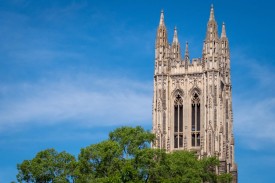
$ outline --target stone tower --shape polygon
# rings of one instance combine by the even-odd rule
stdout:
[[[230,71],[230,52],[228,39],[226,35],[225,25],[223,22],[221,36],[218,35],[218,27],[214,15],[214,9],[212,5],[210,13],[210,17],[207,26],[206,36],[203,43],[202,58],[195,58],[190,60],[188,48],[188,43],[186,42],[184,56],[181,55],[180,44],[176,27],[174,33],[172,44],[168,42],[167,30],[165,24],[163,11],[161,12],[159,25],[157,31],[155,46],[154,92],[153,99],[153,132],[157,138],[153,146],[155,148],[162,148],[169,152],[177,150],[191,150],[197,152],[199,157],[206,156],[216,156],[220,159],[219,173],[228,172],[232,173],[234,180],[233,182],[237,182],[237,167],[234,160],[233,114],[232,109],[232,89]]]

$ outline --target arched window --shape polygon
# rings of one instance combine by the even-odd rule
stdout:
[[[200,146],[200,101],[199,97],[197,93],[196,92],[193,96],[191,106],[192,111],[191,112],[191,132],[192,146]]]
[[[179,148],[183,147],[183,103],[182,99],[180,95],[177,95],[174,104],[174,148]]]

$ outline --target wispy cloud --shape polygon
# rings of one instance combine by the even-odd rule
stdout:
[[[275,80],[274,79],[275,77],[273,61],[265,59],[265,56],[260,59],[253,58],[253,56],[246,53],[248,52],[242,49],[238,48],[234,50],[233,51],[232,64],[234,65],[234,69],[236,70],[240,69],[239,70],[243,69],[242,71],[246,73],[250,78],[251,79],[256,81],[260,83],[257,84],[261,84],[260,87],[264,87],[262,85],[266,86],[269,85],[268,87],[273,87],[273,84],[275,84]],[[243,75],[241,76],[237,76],[238,78],[243,77],[245,76]]]
[[[274,115],[275,107],[275,98],[270,98],[263,101],[251,100],[244,99],[238,98],[235,102],[235,119],[234,117],[236,123],[235,128],[237,133],[240,138],[239,139],[242,145],[244,145],[249,148],[256,149],[260,149],[275,143],[275,133],[274,135],[275,127],[275,113]]]
[[[255,150],[265,148],[271,144],[275,145],[275,133],[274,135],[275,127],[275,95],[274,97],[275,84],[274,77],[275,79],[274,71],[273,73],[274,67],[271,65],[269,66],[268,62],[263,62],[247,55],[245,51],[241,49],[236,49],[238,50],[234,50],[234,58],[231,60],[235,62],[234,64],[234,69],[242,71],[243,75],[235,75],[232,77],[236,77],[234,82],[237,86],[241,86],[241,89],[238,89],[233,94],[235,97],[233,102],[234,110],[235,128],[241,144],[247,147]],[[237,71],[234,73],[238,73]]]
[[[136,81],[118,78],[100,78],[92,76],[83,75],[75,79],[66,79],[52,82],[48,81],[43,81],[35,83],[30,83],[2,86],[0,91],[2,96],[1,99],[2,107],[0,107],[0,130],[6,130],[11,127],[35,124],[52,124],[75,120],[78,124],[90,126],[122,125],[130,124],[134,122],[143,122],[151,120],[151,83],[143,83]]]

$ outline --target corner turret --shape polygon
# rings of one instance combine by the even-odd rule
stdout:
[[[163,9],[161,12],[159,25],[158,28],[156,38],[156,46],[155,44],[156,49],[162,47],[168,47],[168,43],[167,32],[166,27],[164,21],[164,14]]]
[[[170,45],[169,47],[167,32],[166,27],[164,21],[164,14],[163,9],[161,12],[159,25],[158,28],[156,37],[155,48],[155,73],[160,73],[158,74],[165,73],[166,73],[168,69],[168,58],[170,55]]]
[[[174,33],[172,45],[172,50],[171,50],[173,55],[173,59],[174,58],[179,61],[181,60],[181,56],[180,45],[178,38],[177,29],[175,26],[174,31]]]
[[[217,70],[219,67],[217,58],[219,54],[219,42],[220,42],[218,34],[217,22],[216,22],[214,14],[214,8],[212,4],[211,7],[209,20],[207,24],[206,39],[205,37],[203,48],[203,66],[205,70],[213,70],[213,69]]]
[[[189,50],[188,46],[188,42],[186,42],[185,53],[184,57],[185,67],[187,69],[189,64],[190,64]]]
[[[226,35],[226,31],[225,24],[223,21],[222,29],[221,38],[220,37],[221,43],[221,54],[227,56],[229,56],[229,46],[228,39]]]

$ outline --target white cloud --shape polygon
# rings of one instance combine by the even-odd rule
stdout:
[[[0,93],[3,97],[0,100],[3,105],[0,109],[0,130],[5,130],[11,127],[34,124],[52,124],[70,121],[74,121],[82,125],[92,126],[125,125],[135,122],[140,123],[151,120],[151,83],[143,83],[120,78],[105,78],[101,79],[93,76],[81,75],[76,79],[65,79],[53,82],[49,81],[43,81],[36,83],[32,83],[1,86]]]
[[[275,98],[271,98],[263,101],[252,100],[250,101],[240,99],[236,100],[234,113],[235,119],[235,130],[238,135],[240,139],[241,144],[253,149],[259,149],[271,144],[275,144],[275,112],[274,114],[275,108]]]
[[[273,67],[272,65],[268,66],[268,62],[262,62],[258,60],[247,55],[243,50],[238,49],[234,51],[235,57],[231,60],[235,62],[235,67],[232,69],[240,69],[243,75],[239,76],[236,75],[232,77],[240,77],[240,79],[236,79],[234,84],[238,86],[242,86],[241,89],[238,89],[238,93],[233,93],[235,97],[233,101],[234,109],[234,127],[236,132],[239,139],[237,139],[242,145],[255,150],[261,149],[271,145],[271,144],[275,145],[275,112],[275,99],[274,92],[275,88]]]

